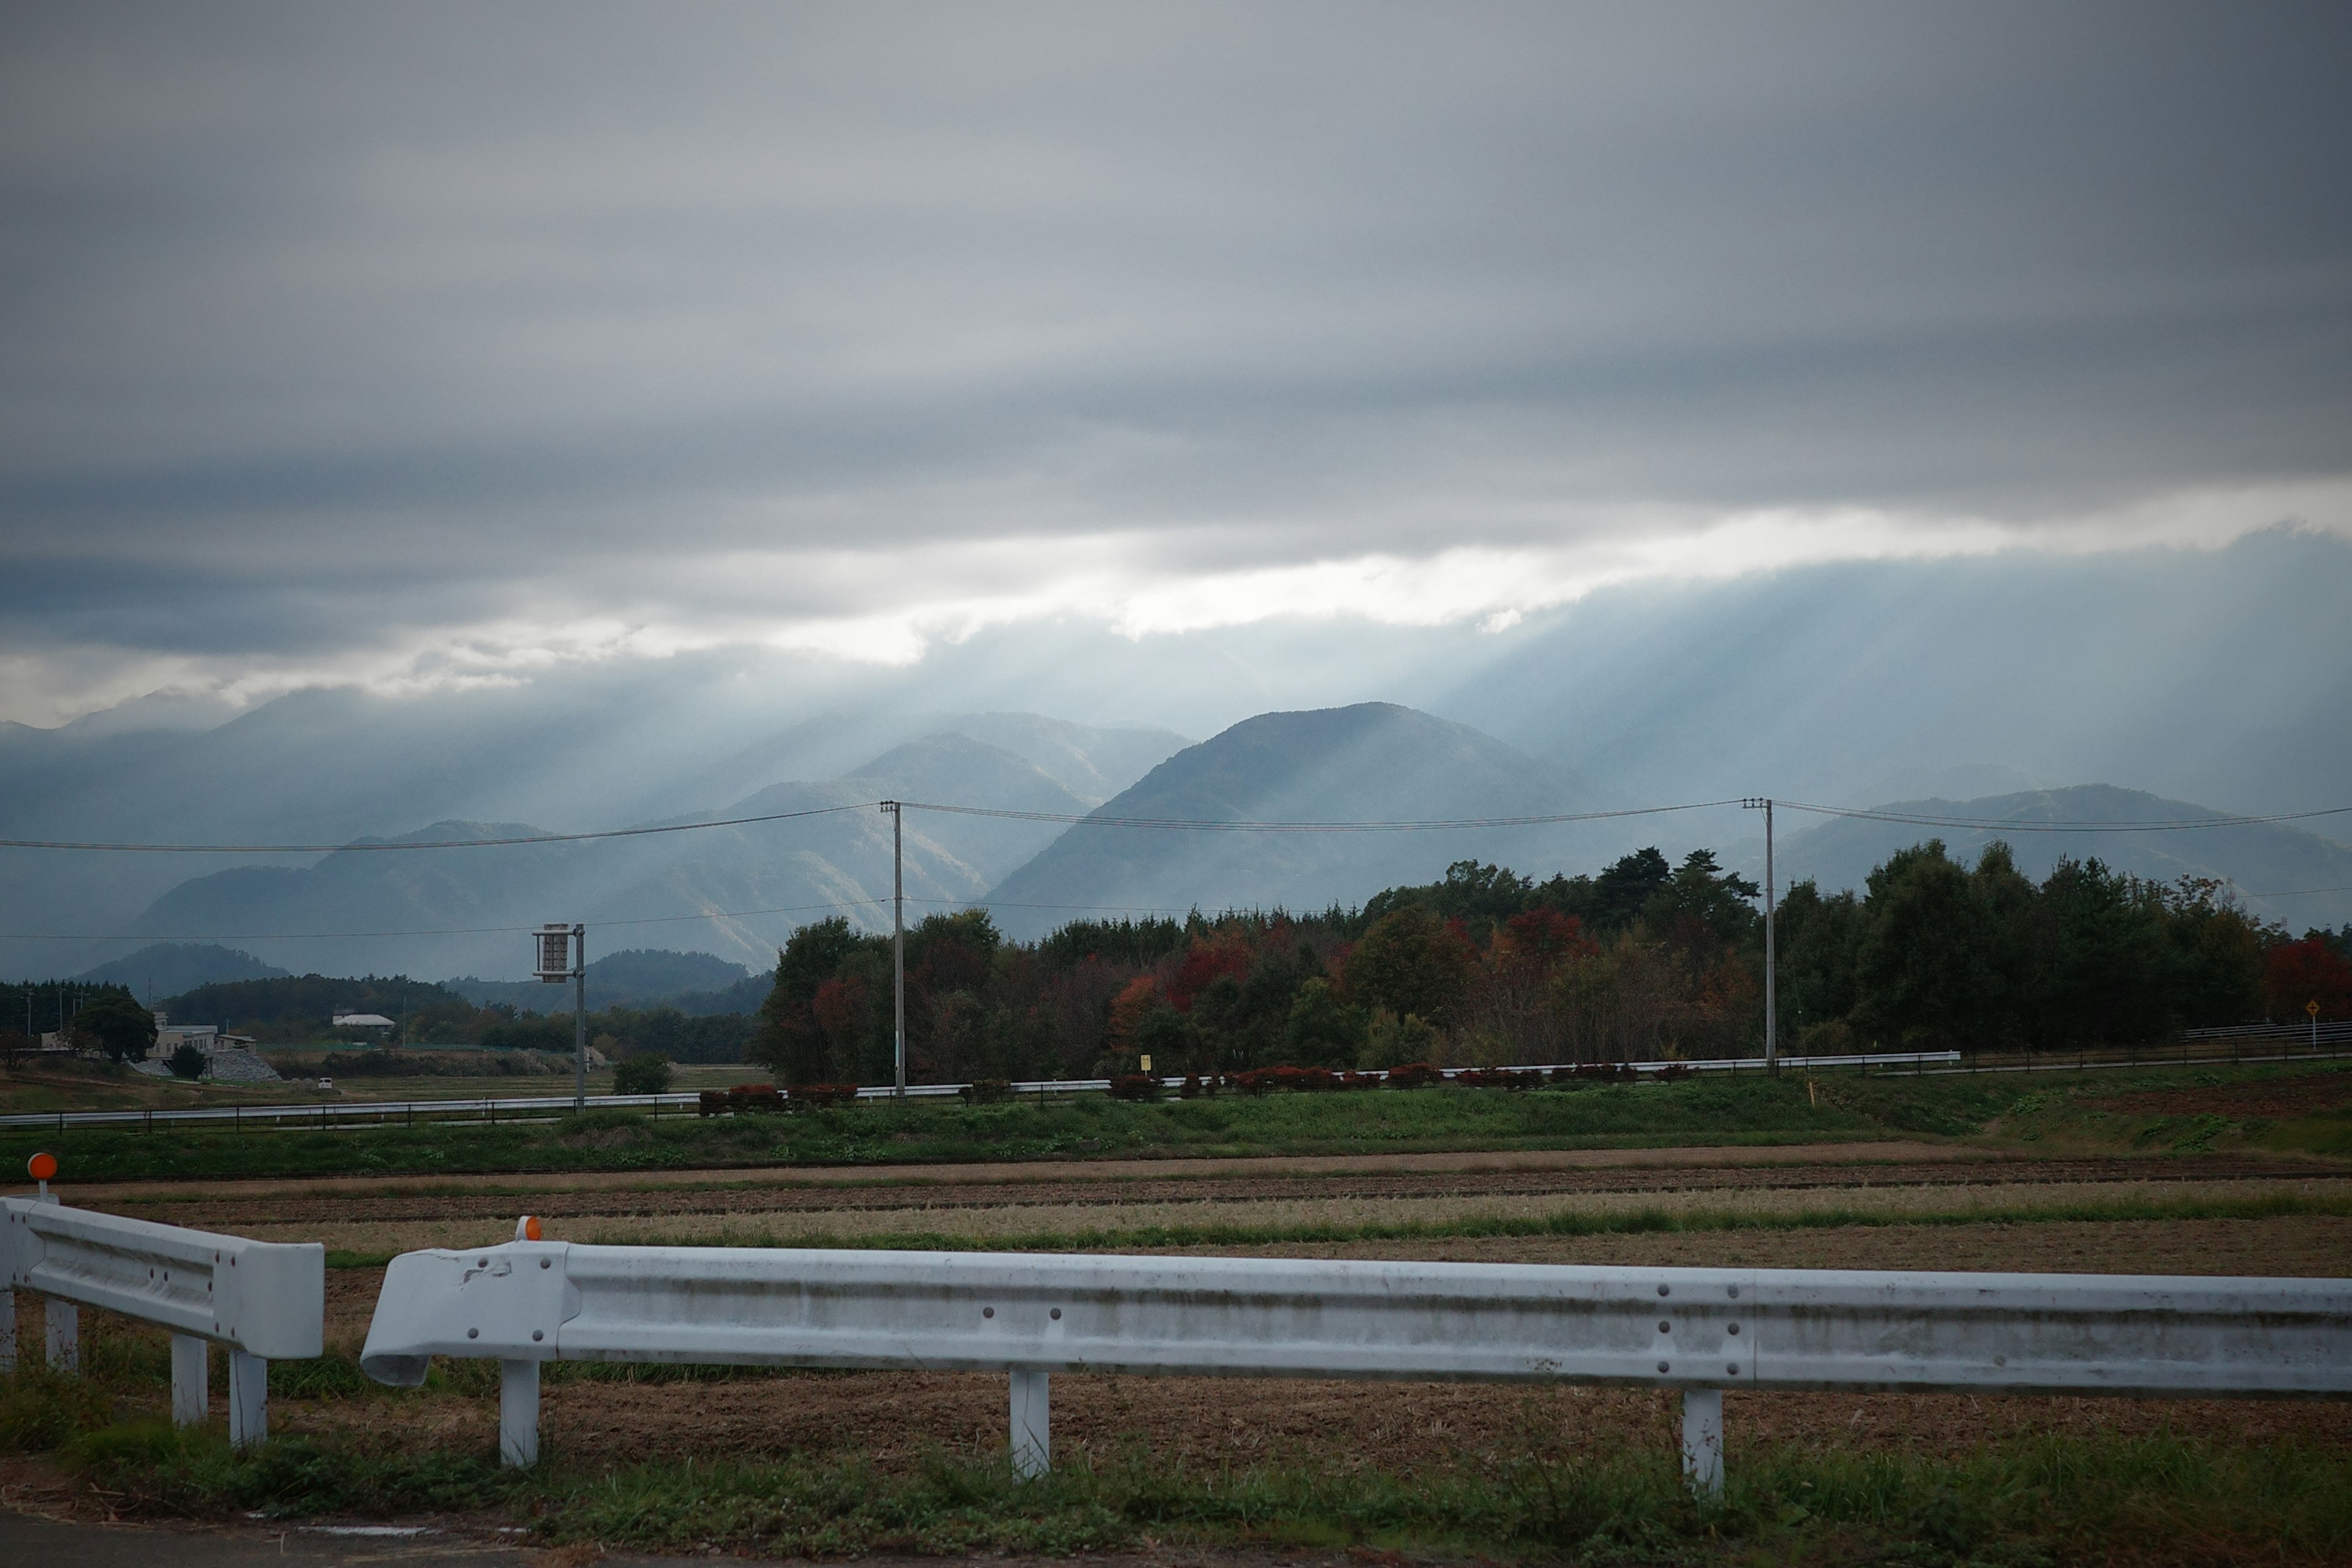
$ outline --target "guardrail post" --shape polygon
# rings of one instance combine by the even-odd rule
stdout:
[[[57,1371],[77,1370],[79,1364],[79,1310],[75,1304],[52,1298],[44,1298],[45,1335],[47,1364]]]
[[[1722,1392],[1717,1389],[1686,1389],[1682,1394],[1682,1469],[1695,1496],[1710,1499],[1720,1497],[1723,1487],[1722,1420]]]
[[[539,1457],[540,1362],[527,1359],[500,1361],[499,1424],[499,1452],[503,1465],[524,1468],[536,1464]]]
[[[196,1336],[173,1333],[172,1337],[172,1399],[173,1419],[175,1426],[190,1426],[203,1423],[208,1413],[208,1343]]]
[[[233,1447],[243,1447],[264,1442],[268,1435],[266,1415],[268,1360],[231,1347],[228,1358],[229,1381],[228,1393],[230,1439]]]
[[[1010,1443],[1013,1467],[1016,1476],[1025,1479],[1043,1474],[1050,1468],[1050,1373],[1015,1369],[1010,1373]]]

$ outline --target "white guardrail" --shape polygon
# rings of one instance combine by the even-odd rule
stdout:
[[[537,1462],[540,1363],[558,1360],[1009,1372],[1012,1460],[1022,1474],[1037,1474],[1050,1458],[1049,1377],[1057,1371],[1175,1375],[1580,1382],[1658,1386],[1682,1393],[1684,1466],[1696,1489],[1720,1489],[1723,1389],[1874,1390],[2133,1395],[2345,1395],[2352,1393],[2352,1280],[1614,1268],[1268,1259],[596,1246],[520,1239],[471,1251],[413,1251],[390,1264],[361,1362],[367,1375],[392,1385],[419,1385],[435,1354],[501,1362],[500,1453],[511,1466]]]
[[[159,1110],[23,1112],[0,1115],[0,1128],[32,1127],[63,1131],[77,1127],[135,1127],[157,1129],[196,1123],[266,1126],[291,1125],[353,1128],[426,1117],[550,1118],[571,1112],[576,1099],[570,1095],[404,1100],[345,1100]],[[1962,1060],[1958,1051],[1780,1057],[1776,1065],[1792,1071],[1910,1067],[1919,1068],[1948,1067]],[[1695,1072],[1761,1073],[1767,1067],[1762,1058],[1618,1063],[1643,1079],[1658,1078],[1675,1068]],[[698,1091],[644,1095],[586,1096],[587,1109],[698,1110]],[[1109,1079],[1076,1080],[1028,1080],[1010,1084],[1013,1096],[1107,1091]],[[908,1098],[954,1098],[970,1087],[962,1082],[908,1086]],[[860,1086],[859,1100],[885,1100],[898,1096],[893,1086]],[[1509,1070],[1547,1074],[1575,1064],[1549,1064]],[[1180,1075],[1161,1078],[1162,1088],[1174,1091],[1186,1080]],[[1446,1068],[1448,1079],[1480,1068]],[[1375,1069],[1364,1076],[1385,1079],[1385,1071]]]
[[[68,1369],[79,1365],[79,1307],[102,1308],[172,1330],[173,1419],[183,1426],[204,1421],[208,1412],[210,1345],[228,1350],[230,1437],[240,1447],[266,1436],[268,1362],[318,1357],[323,1350],[324,1249],[321,1244],[266,1243],[68,1207],[46,1195],[0,1199],[0,1371],[13,1370],[17,1358],[15,1290],[42,1294],[48,1364]]]

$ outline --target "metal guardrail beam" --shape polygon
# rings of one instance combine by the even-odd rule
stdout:
[[[52,1366],[71,1367],[79,1363],[78,1308],[87,1306],[109,1310],[166,1328],[173,1332],[173,1409],[180,1425],[201,1421],[207,1413],[209,1345],[220,1344],[229,1352],[231,1442],[242,1447],[265,1436],[268,1362],[317,1357],[323,1349],[324,1250],[322,1244],[268,1243],[102,1214],[33,1198],[4,1197],[0,1209],[0,1368],[14,1368],[16,1353],[15,1291],[21,1289],[44,1295],[47,1359]]]
[[[570,1095],[385,1101],[322,1101],[173,1110],[66,1111],[0,1114],[0,1129],[21,1127],[65,1131],[77,1127],[164,1128],[205,1123],[274,1125],[295,1123],[342,1126],[376,1124],[419,1116],[541,1117],[571,1114],[575,1101]],[[1885,1067],[1934,1068],[1960,1062],[1957,1050],[1780,1058],[1782,1070],[1828,1070]],[[1680,1068],[1694,1072],[1761,1073],[1768,1064],[1760,1058],[1620,1063],[1646,1079]],[[588,1097],[589,1109],[688,1110],[698,1107],[698,1092]],[[1108,1079],[1074,1080],[1026,1080],[1009,1086],[1014,1095],[1102,1092],[1109,1088]],[[953,1098],[971,1087],[963,1082],[909,1086],[908,1098]],[[887,1100],[897,1096],[891,1085],[860,1087],[860,1100]],[[1576,1064],[1545,1064],[1511,1070],[1548,1073]],[[1182,1074],[1161,1078],[1162,1087],[1173,1090],[1184,1082]],[[1450,1079],[1474,1068],[1442,1069]],[[1385,1078],[1385,1072],[1376,1069],[1367,1076]]]
[[[389,1267],[361,1363],[369,1377],[399,1386],[421,1384],[432,1355],[495,1358],[502,1363],[501,1449],[511,1464],[536,1460],[538,1364],[553,1359],[1007,1372],[1012,1374],[1010,1422],[1015,1463],[1033,1472],[1049,1455],[1047,1379],[1055,1373],[1596,1383],[1663,1387],[1685,1394],[1685,1463],[1703,1488],[1719,1481],[1722,1389],[1819,1389],[2143,1395],[2352,1395],[2352,1280],[1665,1268],[608,1246],[521,1241],[477,1250],[404,1253]]]
[[[2314,1040],[2327,1041],[2352,1040],[2352,1021],[2341,1021],[2271,1024],[2267,1023],[2185,1029],[2181,1037],[2190,1041],[2223,1041],[2234,1039],[2265,1039],[2295,1042]]]

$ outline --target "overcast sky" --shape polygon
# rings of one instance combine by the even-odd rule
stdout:
[[[1079,616],[1139,635],[1292,616],[1490,626],[1631,576],[1723,575],[1838,557],[2213,544],[2280,521],[2352,532],[2352,8],[2333,5],[8,5],[0,35],[0,718],[47,724],[162,687],[257,698],[313,681],[406,686],[742,642],[895,660],[978,626]]]

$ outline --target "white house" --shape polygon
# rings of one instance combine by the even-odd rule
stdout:
[[[150,1059],[166,1059],[183,1045],[193,1045],[208,1055],[221,1047],[218,1026],[212,1024],[163,1025],[159,1023],[155,1042],[147,1054]]]
[[[354,1029],[378,1031],[387,1034],[396,1026],[394,1020],[382,1015],[368,1013],[339,1013],[332,1016],[332,1026],[338,1029]]]

